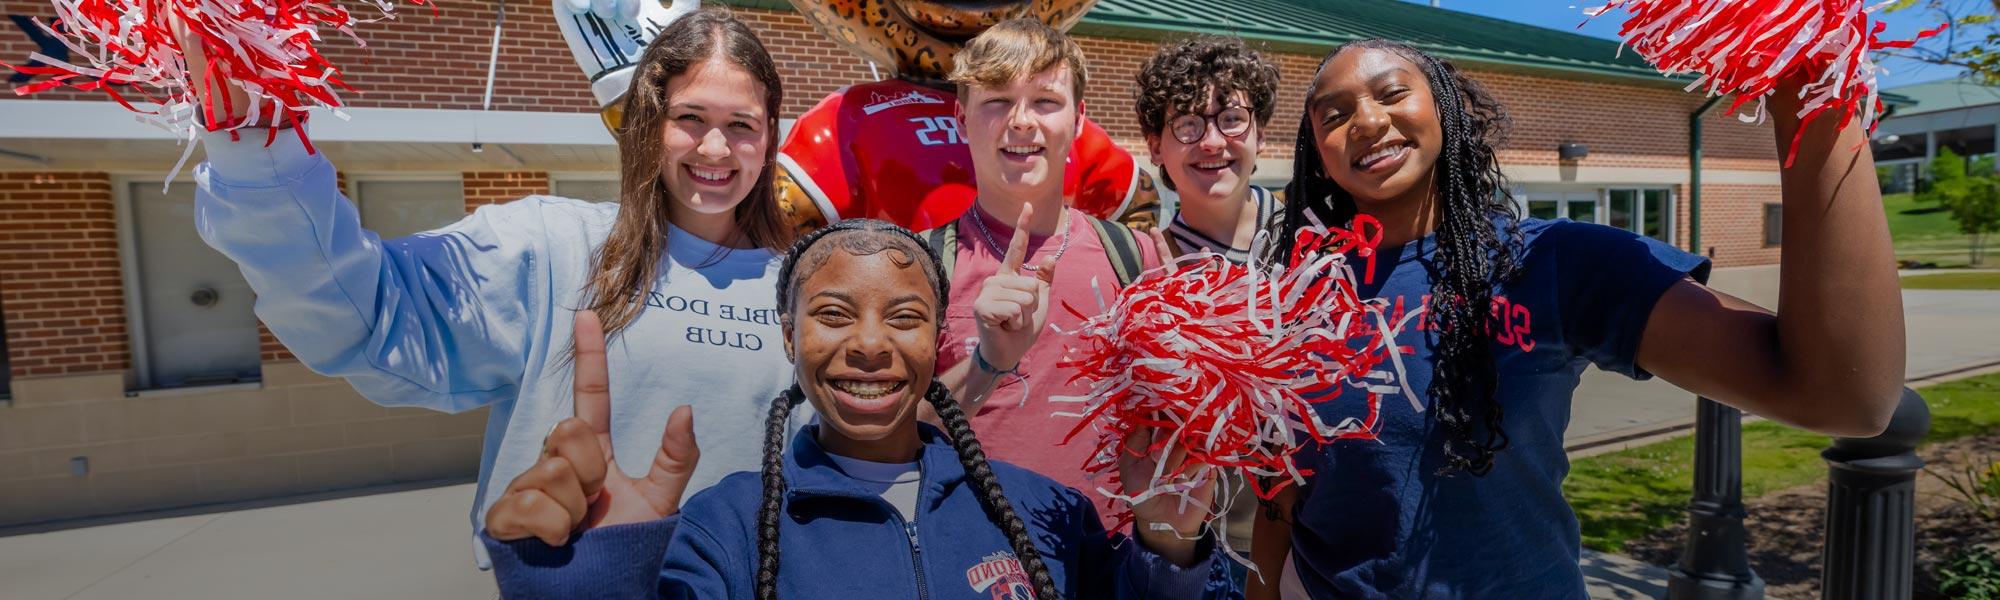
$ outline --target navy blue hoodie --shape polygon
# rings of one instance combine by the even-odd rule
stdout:
[[[892,506],[845,474],[815,441],[816,424],[797,433],[783,462],[787,488],[780,520],[780,560],[777,589],[780,598],[913,598],[1011,600],[1031,598],[1032,587],[1003,532],[987,518],[949,440],[935,428],[921,425],[919,517],[909,524]],[[565,546],[552,548],[533,538],[506,543],[484,538],[494,558],[496,580],[505,598],[566,597],[752,599],[758,560],[756,521],[763,491],[758,473],[738,472],[690,499],[676,517],[648,523],[606,527],[587,531]],[[1204,561],[1179,569],[1124,534],[1107,534],[1092,503],[1083,494],[1025,469],[996,461],[989,463],[1005,493],[1024,523],[1065,598],[1238,598],[1213,543],[1203,540]]]

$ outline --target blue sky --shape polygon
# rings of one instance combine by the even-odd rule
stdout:
[[[1604,4],[1601,0],[1578,2],[1571,0],[1440,0],[1441,7],[1545,27],[1566,30],[1614,40],[1624,11],[1616,11],[1586,24],[1579,30],[1577,26],[1584,22],[1583,9]],[[1886,88],[1953,77],[1956,71],[1942,67],[1909,61],[1886,59],[1883,64],[1892,71],[1883,77],[1882,83]],[[1889,24],[1886,35],[1892,38],[1909,37],[1919,30],[1937,24],[1923,20],[1927,17],[1919,7],[1882,16]],[[1414,0],[1427,4],[1429,0]]]

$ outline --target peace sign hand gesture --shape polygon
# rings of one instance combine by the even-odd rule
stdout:
[[[512,541],[535,536],[552,547],[566,544],[572,533],[597,527],[652,521],[676,514],[683,493],[700,457],[692,425],[692,407],[680,406],[671,414],[650,471],[642,478],[630,478],[618,466],[611,452],[609,387],[605,337],[596,313],[584,310],[575,317],[574,416],[559,423],[545,440],[541,460],[513,480],[485,517],[487,533],[497,540]]]

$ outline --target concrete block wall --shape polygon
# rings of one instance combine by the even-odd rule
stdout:
[[[0,526],[274,497],[392,483],[469,477],[476,472],[486,413],[484,409],[453,415],[413,408],[383,408],[364,400],[342,381],[316,375],[295,362],[265,363],[263,383],[181,392],[127,394],[122,372],[15,379],[13,404],[0,409],[0,490]],[[88,461],[88,474],[72,474],[72,461],[81,456]]]

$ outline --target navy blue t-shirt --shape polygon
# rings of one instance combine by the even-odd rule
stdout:
[[[1431,411],[1416,412],[1408,398],[1392,395],[1383,397],[1377,441],[1341,441],[1307,449],[1299,455],[1300,466],[1316,471],[1299,493],[1293,529],[1294,568],[1314,598],[1586,598],[1579,562],[1579,525],[1560,489],[1569,467],[1562,443],[1580,373],[1590,364],[1639,379],[1651,377],[1636,365],[1638,346],[1652,309],[1665,290],[1685,277],[1706,280],[1707,260],[1629,231],[1599,225],[1530,219],[1521,222],[1520,268],[1515,278],[1496,289],[1490,326],[1498,375],[1496,399],[1504,411],[1503,428],[1510,442],[1486,475],[1436,475],[1443,463],[1440,428]],[[1359,288],[1363,298],[1379,297],[1408,312],[1424,305],[1440,265],[1433,260],[1434,240],[1428,237],[1381,253],[1374,280]],[[1436,335],[1417,317],[1398,334],[1409,386],[1427,408]],[[1326,424],[1361,416],[1366,392],[1349,390],[1336,400],[1316,406]]]

